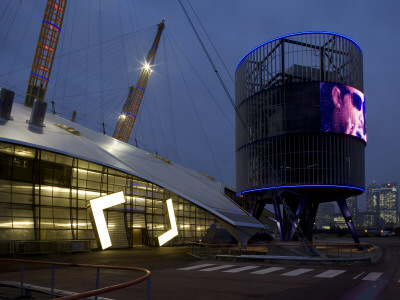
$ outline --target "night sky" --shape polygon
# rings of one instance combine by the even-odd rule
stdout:
[[[166,25],[140,112],[130,143],[193,169],[207,174],[228,185],[235,186],[234,110],[219,82],[177,0],[109,0],[97,1],[68,0],[67,10],[46,97],[50,114],[52,101],[54,99],[56,112],[69,120],[73,110],[77,110],[77,122],[100,132],[104,121],[106,134],[112,134],[130,85],[138,80],[140,68],[155,36],[157,24],[166,17]],[[281,35],[304,31],[329,31],[345,35],[358,43],[363,51],[364,63],[364,86],[368,140],[366,151],[366,187],[374,180],[379,184],[386,182],[400,182],[398,154],[400,150],[399,131],[400,127],[399,80],[395,73],[400,64],[397,58],[400,48],[397,39],[400,35],[400,0],[338,0],[334,1],[314,0],[251,0],[245,1],[229,0],[183,0],[182,1],[234,100],[234,76],[236,65],[244,55],[258,45]],[[15,102],[23,103],[46,0],[0,0],[0,86],[16,91]]]

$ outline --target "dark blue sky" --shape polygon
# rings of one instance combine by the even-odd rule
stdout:
[[[147,53],[159,22],[166,17],[166,29],[162,39],[139,119],[134,132],[138,145],[198,171],[204,172],[227,184],[235,186],[234,112],[194,34],[177,0],[120,0],[86,1],[68,0],[68,9],[57,54],[62,56],[54,66],[46,101],[55,100],[57,112],[69,118],[73,109],[78,109],[78,122],[100,131],[102,122],[106,123],[106,132],[111,135],[130,84],[136,82],[139,74],[139,63]],[[397,73],[398,64],[400,20],[397,15],[400,10],[400,1],[341,0],[333,1],[311,0],[278,0],[274,1],[260,0],[241,1],[237,0],[192,0],[191,3],[233,79],[237,63],[247,52],[267,40],[290,33],[313,30],[330,31],[348,36],[360,45],[364,56],[364,89],[366,101],[368,140],[366,151],[366,184],[374,180],[379,183],[400,181],[400,160],[399,123],[400,107],[398,103],[399,86]],[[1,0],[0,12],[5,11],[0,23],[0,85],[17,91],[16,101],[22,104],[46,1],[42,0],[9,1]],[[182,0],[196,25],[230,92],[234,98],[234,85],[217,57],[186,0]],[[87,47],[102,42],[102,46]]]

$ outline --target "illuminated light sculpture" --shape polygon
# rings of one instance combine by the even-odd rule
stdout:
[[[125,202],[124,194],[121,190],[121,192],[116,193],[94,199],[90,200],[90,203],[95,223],[99,239],[103,250],[111,246],[112,245],[106,223],[104,215],[103,210],[117,205]]]
[[[173,205],[171,197],[170,199],[166,200],[169,217],[171,226],[171,229],[160,236],[158,237],[159,243],[160,247],[161,246],[173,238],[178,235],[177,225],[176,222],[173,206]]]

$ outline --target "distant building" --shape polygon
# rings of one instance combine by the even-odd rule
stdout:
[[[334,224],[334,220],[335,208],[333,203],[332,202],[328,202],[326,203],[321,203],[319,206],[316,218],[316,223],[315,225],[317,229],[319,229],[328,230],[333,229]]]
[[[381,222],[381,228],[386,227],[393,227],[397,225],[397,211],[398,213],[397,204],[397,183],[388,183],[386,184],[382,184],[381,188],[379,193],[376,192],[377,195],[379,195],[379,203],[380,209],[379,218]]]
[[[377,227],[379,224],[378,220],[379,212],[379,199],[378,195],[376,191],[379,191],[379,187],[374,180],[368,187],[366,191],[366,214],[364,214],[363,222],[363,226],[366,227]]]
[[[376,215],[375,213],[365,212],[361,212],[359,216],[360,220],[360,226],[361,226],[367,229],[369,228],[376,227]]]
[[[374,182],[367,188],[367,200],[366,205],[367,211],[364,215],[363,222],[364,227],[376,227],[380,229],[387,227],[391,227],[398,226],[398,216],[397,183],[386,183],[379,186]]]
[[[347,199],[346,198],[346,202],[349,210],[352,217],[353,222],[357,225],[355,226],[359,226],[360,222],[357,199],[357,197],[351,197]]]
[[[347,225],[341,213],[335,213],[334,216],[334,224],[335,228],[346,229],[347,229]]]

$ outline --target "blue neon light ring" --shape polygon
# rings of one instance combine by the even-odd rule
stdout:
[[[49,79],[41,75],[35,73],[31,73],[29,74],[35,75],[44,79],[47,81],[49,81]]]
[[[265,45],[274,41],[289,37],[300,35],[311,34],[329,34],[345,38],[353,43],[358,47],[362,54],[361,46],[360,48],[359,44],[350,38],[344,35],[332,32],[324,31],[304,31],[306,32],[301,32],[284,35],[267,41],[261,44],[254,48],[245,55],[243,57],[239,62],[236,67],[235,72],[239,66],[246,57],[251,53],[257,49]]]
[[[45,22],[43,23],[47,23],[53,26],[59,30],[61,33],[61,29],[59,27],[52,23],[47,21],[42,21],[42,23]]]
[[[276,189],[295,188],[315,187],[327,187],[332,188],[332,187],[336,188],[340,188],[353,189],[358,190],[362,192],[365,192],[365,190],[361,188],[348,186],[334,185],[289,185],[287,186],[283,186],[269,187],[254,189],[244,191],[236,194],[236,196],[240,196],[239,195],[251,192],[270,190]]]

